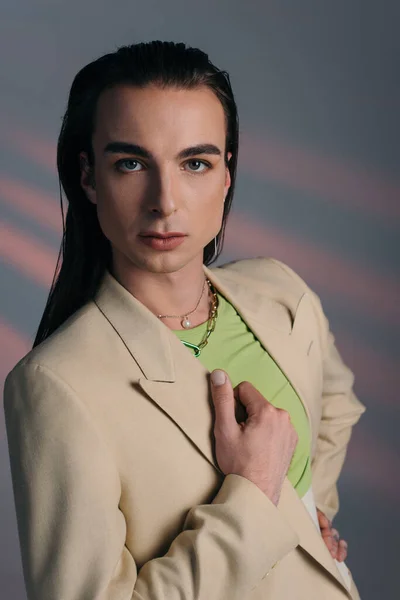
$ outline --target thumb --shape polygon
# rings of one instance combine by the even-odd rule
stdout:
[[[231,431],[238,426],[235,416],[235,400],[232,385],[226,372],[219,369],[217,369],[211,372],[211,393],[215,409],[215,424],[218,429],[230,429]]]

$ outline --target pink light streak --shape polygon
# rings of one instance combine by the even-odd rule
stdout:
[[[28,215],[32,220],[45,227],[51,231],[61,235],[62,231],[62,222],[60,206],[57,202],[55,197],[41,190],[37,190],[18,181],[8,177],[0,176],[0,194],[1,200],[11,208],[24,215]]]
[[[36,238],[3,221],[0,221],[0,257],[8,264],[15,268],[27,278],[36,284],[49,288],[51,284],[57,260],[57,253]]]
[[[267,133],[261,138],[257,134],[244,133],[241,138],[240,147],[240,165],[245,173],[254,175],[262,179],[278,182],[289,188],[311,194],[322,202],[334,203],[344,209],[359,210],[367,216],[378,216],[390,222],[400,218],[400,180],[394,180],[378,172],[356,165],[351,165],[333,157],[324,156]]]
[[[354,210],[361,209],[363,214],[380,217],[389,221],[400,218],[400,181],[378,171],[342,160],[332,156],[324,156],[321,152],[313,151],[267,131],[262,136],[258,133],[248,131],[241,133],[240,146],[239,167],[246,174],[254,175],[259,178],[280,183],[289,188],[313,194],[318,201],[334,203],[342,208]],[[16,149],[38,165],[56,174],[56,144],[33,133],[13,128],[7,135],[7,139]]]
[[[230,215],[226,231],[226,250],[242,256],[257,255],[275,256],[299,271],[310,284],[344,298],[363,313],[375,319],[396,324],[400,324],[400,306],[398,300],[400,296],[400,286],[398,282],[348,261],[344,261],[333,254],[322,249],[311,242],[298,239],[294,236],[258,223],[251,218],[234,210]],[[29,216],[34,221],[61,236],[62,231],[61,214],[58,202],[49,195],[10,178],[0,177],[0,196],[11,208]]]
[[[259,225],[250,218],[236,211],[230,216],[226,231],[226,251],[247,256],[273,256],[288,264],[304,278],[309,284],[348,301],[351,307],[376,320],[394,325],[400,325],[400,284],[388,277],[343,260],[315,245],[263,225]]]

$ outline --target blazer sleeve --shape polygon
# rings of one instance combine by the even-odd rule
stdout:
[[[30,362],[18,364],[7,377],[4,390],[4,407],[12,480],[24,579],[29,600],[192,600],[243,600],[279,560],[298,545],[298,537],[276,508],[255,484],[240,476],[232,474],[226,477],[211,504],[195,506],[189,510],[182,530],[174,540],[166,554],[148,561],[138,570],[133,556],[126,545],[126,520],[119,506],[121,490],[117,466],[88,409],[72,388],[48,367]]]
[[[323,355],[323,385],[321,401],[321,417],[315,451],[312,461],[312,485],[316,506],[331,520],[335,517],[339,509],[339,500],[337,484],[344,462],[353,427],[358,421],[366,409],[353,392],[354,376],[352,372],[344,363],[335,344],[335,338],[330,329],[329,323],[324,312],[318,295],[308,287],[304,280],[289,267],[276,259],[271,260],[280,267],[311,296],[319,328]]]

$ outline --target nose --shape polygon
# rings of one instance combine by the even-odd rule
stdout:
[[[154,189],[149,204],[150,212],[157,213],[163,216],[167,217],[177,210],[177,199],[176,186],[173,186],[172,177],[166,173],[162,173],[159,177],[157,184]]]
[[[156,202],[153,201],[150,210],[153,213],[159,214],[162,216],[167,217],[175,212],[176,209],[175,204],[171,199],[163,200],[165,199],[160,199]]]

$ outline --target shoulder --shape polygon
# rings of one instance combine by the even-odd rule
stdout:
[[[307,283],[295,270],[285,263],[275,258],[269,257],[255,257],[228,262],[216,268],[219,274],[226,274],[226,276],[254,286],[267,293],[295,313],[300,301],[304,296],[308,297],[315,317],[320,334],[322,346],[326,346],[329,333],[329,323],[323,310],[319,296],[313,291]]]
[[[283,262],[277,259],[269,257],[258,257],[252,258],[237,260],[226,263],[216,268],[223,270],[224,273],[235,275],[245,278],[249,278],[258,282],[276,286],[280,285],[283,289],[287,288],[295,292],[302,294],[311,290],[306,282],[293,269]]]
[[[13,379],[28,379],[32,376],[36,378],[39,372],[56,373],[61,374],[75,365],[82,364],[91,353],[94,345],[99,344],[98,336],[105,330],[101,325],[104,320],[96,306],[93,302],[88,302],[67,319],[61,326],[42,342],[22,357],[8,374],[5,381]]]

